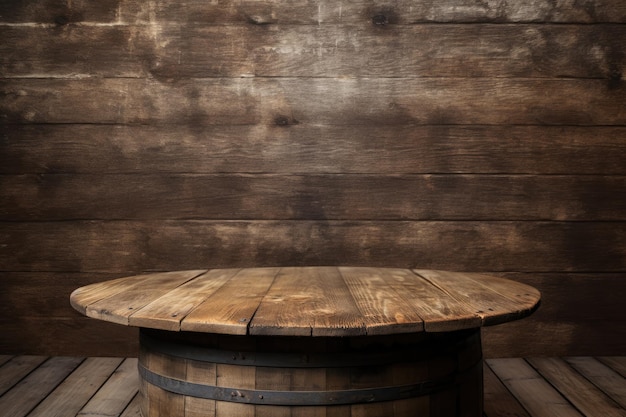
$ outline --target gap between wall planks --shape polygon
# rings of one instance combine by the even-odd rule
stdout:
[[[0,264],[3,305],[16,307],[4,313],[0,327],[18,335],[0,346],[5,351],[106,353],[124,356],[136,349],[132,330],[96,325],[73,314],[66,301],[72,289],[88,283],[142,272],[200,268],[210,259],[213,267],[295,264],[351,264],[469,270],[500,273],[537,285],[547,296],[541,309],[530,320],[490,329],[485,335],[486,353],[525,355],[524,348],[557,354],[616,353],[626,349],[618,299],[624,294],[624,193],[626,122],[623,80],[626,5],[619,0],[589,1],[585,5],[537,0],[523,6],[502,0],[479,6],[472,0],[431,2],[289,2],[119,1],[36,1],[0,7],[0,57]],[[531,347],[520,340],[542,339]],[[109,346],[97,342],[104,333]]]

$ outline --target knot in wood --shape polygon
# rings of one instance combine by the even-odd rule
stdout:
[[[609,74],[608,80],[609,80],[608,84],[610,89],[614,89],[619,87],[622,80],[622,74],[620,70],[618,69],[612,69]]]
[[[280,126],[288,126],[290,123],[289,118],[285,116],[277,116],[274,120],[275,125]]]
[[[63,26],[69,24],[70,20],[68,16],[62,15],[55,17],[54,21],[56,25]]]
[[[388,17],[386,15],[382,14],[378,14],[372,17],[372,23],[375,25],[381,26],[386,25],[389,23]]]

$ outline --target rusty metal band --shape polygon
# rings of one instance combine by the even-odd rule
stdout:
[[[153,338],[142,332],[140,336],[140,342],[142,346],[152,351],[179,358],[209,363],[264,367],[318,368],[353,367],[387,365],[401,361],[406,362],[424,361],[427,357],[441,353],[441,347],[413,346],[374,352],[369,351],[338,353],[297,353],[259,352],[255,351],[245,352],[223,349],[217,349],[172,342],[165,340]],[[455,340],[453,347],[464,341],[462,340]]]
[[[162,389],[176,394],[212,400],[255,405],[300,406],[321,406],[359,404],[390,401],[414,398],[430,394],[459,383],[466,379],[477,366],[482,366],[482,360],[479,361],[465,372],[452,375],[433,381],[427,381],[406,385],[382,387],[367,389],[339,390],[327,391],[292,391],[258,390],[222,387],[200,384],[159,375],[139,364],[139,372],[144,381]]]

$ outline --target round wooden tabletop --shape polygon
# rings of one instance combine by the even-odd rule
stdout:
[[[126,325],[155,329],[239,335],[337,336],[373,335],[418,332],[444,332],[496,324],[514,320],[530,315],[540,303],[540,293],[532,287],[513,281],[481,274],[426,270],[354,267],[289,267],[285,268],[259,268],[180,271],[134,276],[80,287],[71,294],[71,304],[78,311],[90,317]]]

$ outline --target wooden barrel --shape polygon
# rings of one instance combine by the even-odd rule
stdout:
[[[183,332],[179,333],[142,329],[139,368],[141,379],[141,409],[144,417],[166,416],[171,417],[247,417],[315,416],[340,417],[482,417],[482,355],[479,329],[474,329],[443,333],[418,333],[381,336],[339,337],[295,337],[237,336]]]

